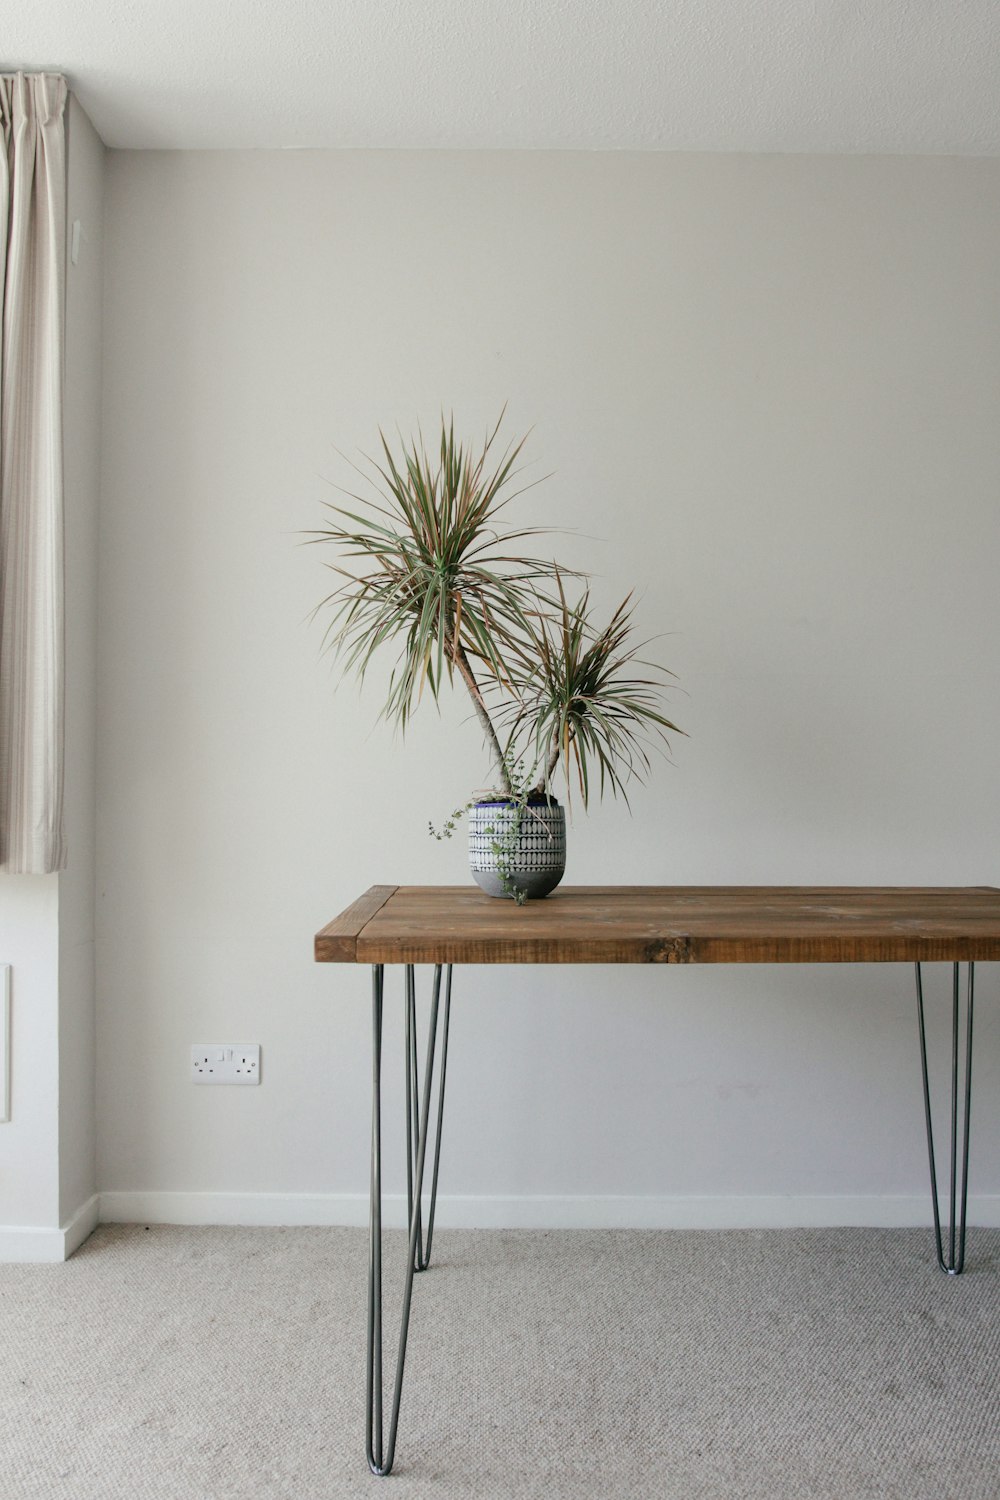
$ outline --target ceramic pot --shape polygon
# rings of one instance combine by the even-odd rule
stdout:
[[[511,897],[515,888],[530,899],[545,897],[558,885],[565,871],[566,855],[565,810],[553,798],[530,801],[524,808],[501,800],[477,802],[469,813],[469,860],[473,878],[483,891],[494,897]]]

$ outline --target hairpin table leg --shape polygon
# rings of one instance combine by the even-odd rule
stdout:
[[[415,981],[412,964],[406,967],[406,1097],[408,1210],[409,1233],[400,1328],[388,1435],[383,1428],[382,1352],[381,1097],[381,1064],[384,976],[383,965],[373,965],[373,1087],[366,1385],[366,1451],[369,1468],[377,1475],[390,1474],[395,1452],[414,1273],[427,1268],[431,1251],[439,1169],[451,994],[451,965],[447,972],[434,1156],[426,1241],[422,1229],[422,1193],[431,1109],[432,1085],[440,1006],[442,965],[435,968],[422,1091],[417,1066]]]
[[[968,962],[962,1139],[961,1199],[957,1199],[959,1068],[959,1011],[960,989],[959,963],[953,963],[952,1000],[951,1141],[948,1252],[945,1257],[939,1203],[930,1097],[921,963],[915,965],[924,1100],[937,1260],[940,1268],[947,1275],[960,1275],[964,1267],[968,1189],[974,986],[974,962]]]
[[[418,1103],[420,1091],[419,1082],[414,965],[406,965],[406,1079],[408,1220],[412,1220],[415,1212],[417,1226],[415,1272],[427,1270],[430,1263],[439,1175],[450,1021],[452,965],[446,967],[444,1007],[442,1026],[434,1155],[425,1239],[422,1220],[422,1211],[419,1190],[414,1200],[414,1182],[416,1174],[416,1150],[419,1137]],[[435,968],[433,1004],[437,1004],[440,991],[442,965]]]

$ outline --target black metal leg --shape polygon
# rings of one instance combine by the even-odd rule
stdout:
[[[415,983],[412,964],[407,966],[405,979],[407,1171],[409,1236],[398,1347],[388,1436],[383,1429],[382,1359],[381,1117],[381,1064],[384,976],[382,964],[373,966],[373,1091],[366,1383],[366,1451],[369,1468],[377,1475],[389,1475],[394,1461],[414,1273],[429,1264],[438,1183],[451,994],[451,966],[448,966],[437,1112],[437,1125],[426,1243],[422,1231],[422,1192],[431,1108],[432,1086],[440,1004],[442,965],[435,968],[423,1083],[420,1090],[417,1063]]]
[[[957,1186],[958,1144],[960,964],[953,963],[952,1000],[951,1140],[948,1252],[945,1256],[940,1214],[930,1096],[921,963],[915,965],[922,1072],[932,1201],[937,1259],[940,1269],[947,1275],[960,1275],[964,1267],[968,1189],[974,990],[974,963],[970,961],[967,966],[966,1038],[964,1072],[964,1100],[962,1130],[962,1158],[960,1199]]]
[[[419,1139],[419,1081],[416,1030],[415,976],[413,964],[405,967],[405,1094],[406,1128],[407,1206],[407,1223],[412,1223],[415,1214],[417,1227],[415,1269],[420,1272],[423,1253],[421,1213],[421,1198],[418,1192],[415,1205],[413,1186],[416,1163],[416,1151]]]
[[[417,1226],[415,1272],[426,1271],[430,1263],[439,1176],[451,1006],[452,965],[446,966],[444,1007],[442,1023],[434,1156],[427,1214],[426,1239],[423,1230],[423,1213],[419,1191],[415,1201],[413,1185],[416,1173],[415,1147],[419,1136],[417,1105],[419,1094],[419,1077],[416,1035],[416,1010],[414,968],[408,964],[406,978],[406,1035],[407,1162],[408,1218],[412,1220],[415,1213]],[[435,969],[434,1000],[436,1005],[440,992],[442,969],[440,965]]]

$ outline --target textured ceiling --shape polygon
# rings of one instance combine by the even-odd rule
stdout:
[[[1000,154],[1000,3],[996,0],[345,0],[343,0],[13,0],[3,18],[0,66],[64,70],[107,144],[117,147],[184,148],[320,147],[539,148]]]

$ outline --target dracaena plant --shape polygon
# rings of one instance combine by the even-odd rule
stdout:
[[[544,557],[520,555],[520,544],[543,533],[545,528],[508,525],[503,511],[519,493],[517,463],[526,439],[499,446],[501,419],[477,449],[455,441],[453,421],[442,419],[440,441],[432,458],[421,436],[394,451],[381,431],[381,454],[360,471],[374,486],[374,497],[349,494],[350,506],[329,505],[333,519],[310,538],[336,547],[338,585],[317,607],[328,614],[325,643],[339,655],[344,671],[363,677],[374,655],[391,644],[397,652],[381,714],[404,730],[424,692],[435,700],[457,674],[467,689],[489,750],[499,792],[516,803],[548,792],[561,759],[568,780],[574,774],[585,807],[595,783],[624,794],[626,781],[649,770],[649,749],[676,728],[660,711],[667,672],[651,663],[642,664],[651,676],[635,676],[640,646],[632,640],[631,607],[627,598],[603,627],[594,621],[586,588],[575,603],[567,601],[567,581],[578,578]]]
[[[595,771],[599,796],[609,785],[615,796],[620,792],[627,803],[626,783],[633,775],[641,779],[650,768],[650,748],[667,743],[668,732],[682,733],[660,710],[667,671],[638,654],[648,644],[633,641],[631,596],[626,597],[602,627],[594,622],[587,588],[573,604],[567,600],[562,571],[555,567],[557,596],[554,611],[541,602],[534,612],[528,651],[519,658],[516,698],[501,705],[501,715],[508,731],[508,755],[515,746],[542,772],[537,790],[548,789],[561,758],[569,789],[575,776],[584,807],[588,806]]]

